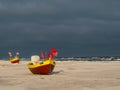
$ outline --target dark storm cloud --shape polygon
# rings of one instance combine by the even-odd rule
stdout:
[[[120,1],[118,0],[73,0],[21,0],[0,0],[0,39],[1,43],[0,47],[7,48],[22,48],[31,49],[31,52],[33,48],[37,49],[44,48],[52,46],[56,46],[62,52],[63,50],[64,55],[81,55],[79,54],[86,55],[98,55],[102,53],[108,54],[116,54],[115,50],[116,51],[120,44],[120,35],[119,37],[120,29],[120,9],[119,11],[120,6],[119,5]],[[113,53],[108,52],[112,50]]]

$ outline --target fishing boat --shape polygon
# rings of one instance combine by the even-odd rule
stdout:
[[[48,54],[48,56],[44,55],[46,54],[42,52],[40,58],[39,55],[35,55],[31,56],[31,60],[28,64],[27,66],[30,71],[34,74],[51,74],[52,73],[54,69],[56,64],[55,61],[54,57],[58,55],[58,53],[56,49],[55,48],[51,48],[51,50]],[[44,60],[40,61],[40,59],[41,58]]]
[[[12,63],[19,63],[20,59],[21,58],[16,57],[15,58],[11,58],[10,61]]]
[[[35,64],[34,64],[31,62],[29,62],[27,66],[32,73],[35,74],[51,74],[54,69],[54,68],[56,64],[54,60],[48,60],[50,59],[46,60],[45,60],[41,62],[39,62]]]
[[[20,59],[18,56],[19,56],[19,52],[16,52],[16,54],[13,58],[12,52],[8,52],[8,54],[10,58],[10,62],[13,63],[19,63]]]

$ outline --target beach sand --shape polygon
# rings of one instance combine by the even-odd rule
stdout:
[[[36,75],[31,73],[27,67],[27,65],[28,61],[22,61],[18,64],[12,64],[8,61],[6,61],[0,60],[0,90],[120,90],[120,63],[119,61],[109,62],[108,61],[104,62],[96,61],[97,62],[89,61],[56,61],[56,66],[52,74],[48,75]]]

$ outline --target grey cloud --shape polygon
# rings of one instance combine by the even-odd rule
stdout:
[[[70,55],[78,55],[83,52],[84,56],[86,54],[88,55],[91,54],[98,54],[100,50],[100,54],[103,52],[108,53],[100,49],[107,48],[107,47],[112,48],[113,53],[115,53],[116,48],[120,45],[119,41],[120,41],[119,36],[120,30],[120,13],[119,9],[120,7],[119,5],[120,1],[116,0],[73,0],[40,0],[0,0],[0,39],[1,43],[0,47],[7,48],[7,47],[12,48],[16,47],[17,48],[26,48],[26,53],[29,48],[33,49],[36,48],[37,50],[41,48],[44,48],[52,46],[56,46],[61,49],[59,50],[64,54],[68,53]],[[69,50],[73,51],[74,52],[69,52]]]

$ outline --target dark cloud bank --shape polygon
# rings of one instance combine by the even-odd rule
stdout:
[[[56,47],[59,52],[59,56],[104,56],[108,55],[115,56],[119,56],[120,54],[119,45],[120,47],[120,9],[119,11],[120,5],[119,6],[120,1],[118,0],[0,0],[0,50],[1,52],[0,57],[6,57],[8,51],[20,51],[22,56],[29,56],[33,54],[39,54],[40,51],[48,51],[52,47]]]

